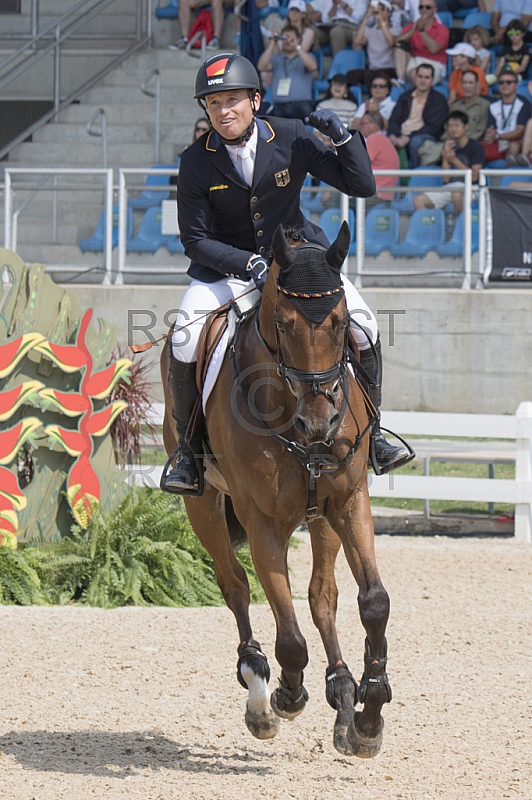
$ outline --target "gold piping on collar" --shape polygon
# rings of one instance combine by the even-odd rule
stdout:
[[[210,145],[210,139],[214,131],[210,130],[205,145],[207,150],[211,152],[216,152],[216,148],[208,146]]]
[[[261,118],[261,122],[268,126],[272,134],[270,138],[266,139],[267,143],[271,142],[275,137],[275,133],[273,129],[267,120]]]

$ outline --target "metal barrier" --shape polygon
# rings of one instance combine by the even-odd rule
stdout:
[[[160,163],[161,125],[161,75],[159,69],[154,68],[148,74],[141,84],[140,88],[143,93],[150,97],[155,98],[155,151],[154,155],[155,163]],[[155,92],[147,88],[148,84],[153,77],[155,77]]]
[[[71,168],[30,168],[8,167],[5,171],[4,210],[4,248],[17,251],[18,220],[21,213],[29,204],[39,191],[44,190],[47,177],[66,176],[102,176],[104,180],[104,200],[105,224],[104,247],[104,271],[103,284],[111,284],[112,266],[113,198],[113,169]],[[25,175],[32,178],[39,175],[46,176],[37,185],[27,182],[21,186],[21,190],[30,192],[18,207],[14,209],[14,198],[13,177],[17,175]],[[85,266],[67,265],[54,265],[54,272],[67,272],[84,271]],[[76,187],[71,184],[63,188],[68,191],[73,191]],[[62,191],[62,187],[54,185],[53,192]],[[56,225],[56,215],[54,211],[53,222]],[[53,209],[57,208],[54,200]],[[92,186],[94,190],[100,190]]]

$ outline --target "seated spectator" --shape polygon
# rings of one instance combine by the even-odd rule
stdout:
[[[213,28],[213,36],[207,44],[207,48],[212,49],[219,49],[222,36],[224,21],[224,8],[233,8],[234,4],[234,0],[179,0],[178,9],[178,15],[181,31],[181,37],[174,43],[169,46],[172,50],[184,50],[188,42],[188,37],[192,22],[193,13],[207,6],[211,7],[211,16]]]
[[[476,53],[472,45],[462,42],[445,52],[452,57],[453,70],[449,78],[449,90],[448,101],[450,106],[457,99],[463,97],[461,79],[463,73],[466,69],[475,73],[478,77],[479,91],[481,95],[488,95],[488,87],[484,71],[477,64]]]
[[[468,136],[468,115],[460,111],[451,111],[447,121],[447,131],[448,137],[445,141],[441,153],[441,165],[444,170],[460,169],[458,170],[471,169],[473,184],[478,187],[479,173],[485,162],[485,155],[482,145]],[[445,176],[442,181],[446,184],[446,191],[427,192],[414,197],[413,202],[416,209],[444,208],[450,201],[454,204],[456,215],[463,211],[463,187],[464,179],[461,177],[453,180],[450,176]],[[478,189],[472,196],[475,201],[478,197]]]
[[[399,156],[396,149],[386,135],[384,128],[384,119],[378,111],[367,111],[360,120],[358,129],[365,139],[368,153],[370,157],[372,169],[377,170],[400,170]],[[383,201],[390,201],[394,199],[394,193],[382,191],[383,187],[394,187],[398,185],[398,176],[375,176],[377,191],[375,196],[366,200],[366,209]]]
[[[503,51],[502,55],[498,61],[495,72],[497,79],[504,69],[510,69],[521,79],[527,75],[530,59],[529,47],[525,43],[525,38],[526,28],[518,18],[510,21],[506,30],[504,40]]]
[[[464,35],[464,42],[473,45],[479,65],[486,75],[490,68],[492,54],[489,48],[491,40],[488,30],[480,25],[477,25],[467,29]]]
[[[525,127],[531,116],[532,108],[530,102],[525,98],[517,95],[517,77],[511,69],[502,72],[499,81],[500,98],[490,103],[486,133],[482,143],[484,147],[487,161],[505,158],[507,167],[513,167],[517,165],[517,155],[521,152]]]
[[[294,27],[299,31],[301,48],[307,52],[311,52],[315,40],[316,34],[315,29],[306,17],[307,7],[305,0],[289,0],[288,7],[288,20],[287,25]]]
[[[356,32],[364,17],[367,0],[310,0],[307,10],[307,17],[316,29],[316,39],[318,47],[324,47],[330,44],[333,56],[342,49],[346,49],[351,44],[353,36]]]
[[[519,19],[523,24],[529,35],[532,31],[532,13],[530,9],[530,0],[495,0],[491,20],[491,27],[494,33],[492,40],[492,44],[499,44],[503,42],[505,32],[509,24],[515,19]],[[530,41],[530,36],[527,34],[527,41]]]
[[[351,128],[354,115],[357,109],[357,104],[355,99],[349,89],[346,76],[342,74],[337,74],[330,79],[328,89],[324,100],[317,104],[317,109],[327,108],[332,110],[336,113],[340,120],[347,128]]]
[[[517,154],[516,158],[518,166],[523,166],[532,167],[532,117],[526,124],[525,130],[523,138],[522,152]]]
[[[467,114],[469,120],[468,127],[468,134],[470,138],[478,141],[483,139],[487,125],[489,105],[490,100],[479,96],[479,86],[477,73],[469,69],[463,71],[461,78],[462,96],[454,101],[451,106],[451,111],[461,111]]]
[[[440,139],[443,132],[443,127],[448,115],[448,108],[446,99],[438,92],[432,88],[434,79],[434,70],[432,64],[421,64],[414,70],[414,89],[408,92],[404,92],[399,98],[391,115],[388,128],[390,141],[398,148],[406,147],[411,169],[420,166],[419,148],[427,140],[436,141]]]
[[[401,33],[401,28],[391,26],[390,19],[392,10],[392,6],[389,0],[371,0],[365,15],[357,32],[353,38],[353,49],[362,50],[366,48],[368,64],[368,69],[349,70],[348,78],[351,85],[365,83],[369,93],[371,82],[376,74],[386,73],[391,78],[395,78],[394,52],[393,48],[396,38]]]
[[[300,42],[300,35],[296,28],[289,26],[283,30],[282,52],[278,54],[273,53],[276,46],[275,35],[271,37],[268,47],[259,58],[258,65],[259,72],[272,70],[273,109],[272,114],[277,117],[304,119],[315,109],[312,99],[312,74],[317,68],[316,58],[302,49]]]
[[[387,74],[379,72],[375,74],[369,89],[370,94],[369,99],[361,104],[357,110],[352,126],[357,130],[360,120],[367,111],[375,111],[380,113],[384,120],[386,130],[388,126],[388,121],[395,106],[395,101],[393,101],[390,95],[391,87],[391,81]]]
[[[420,17],[414,22],[406,26],[396,40],[395,45],[395,64],[398,81],[404,84],[407,77],[414,84],[414,70],[421,64],[430,64],[434,70],[434,83],[439,83],[445,78],[447,59],[446,48],[448,47],[450,32],[436,17],[437,6],[435,0],[419,0]]]

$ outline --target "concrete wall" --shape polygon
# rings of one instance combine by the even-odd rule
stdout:
[[[363,291],[364,298],[377,314],[381,331],[385,367],[384,372],[383,405],[385,409],[475,413],[514,413],[521,400],[532,400],[532,346],[530,333],[532,316],[532,292],[528,288],[506,289],[470,291],[433,289],[368,289]],[[146,341],[140,326],[148,324],[154,337],[163,335],[167,329],[165,314],[178,307],[185,287],[176,286],[76,286],[75,290],[84,306],[93,306],[97,315],[117,325],[119,341],[125,346],[128,342],[128,325],[138,328],[130,331],[130,340],[139,343]],[[158,359],[161,348],[155,347],[144,356],[152,365],[151,378],[158,382]],[[156,388],[156,399],[161,399],[160,387]]]

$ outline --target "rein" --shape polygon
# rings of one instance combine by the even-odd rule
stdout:
[[[296,397],[298,405],[306,394],[313,392],[316,397],[321,392],[333,403],[335,389],[341,386],[343,398],[339,416],[338,430],[340,428],[348,407],[357,427],[357,434],[355,440],[342,460],[338,461],[330,452],[334,444],[334,437],[326,442],[319,442],[312,445],[304,445],[278,434],[267,425],[266,421],[255,406],[253,414],[272,438],[297,458],[299,462],[309,473],[309,486],[307,508],[307,520],[311,520],[317,516],[317,480],[323,473],[331,474],[348,465],[361,444],[363,438],[371,425],[371,419],[362,431],[355,416],[348,397],[348,364],[354,360],[348,349],[348,327],[346,328],[342,360],[329,369],[317,372],[308,372],[287,367],[283,359],[278,329],[276,325],[277,350],[278,354],[277,373],[285,382],[292,394]],[[238,365],[236,350],[242,325],[250,315],[237,313],[235,336],[230,347],[230,357],[238,388],[247,401],[247,397]],[[257,334],[269,353],[271,353],[259,330],[256,307],[249,313],[255,315],[254,322]],[[311,385],[301,395],[296,392],[292,379],[300,383]],[[334,383],[333,390],[325,389],[321,384]]]

